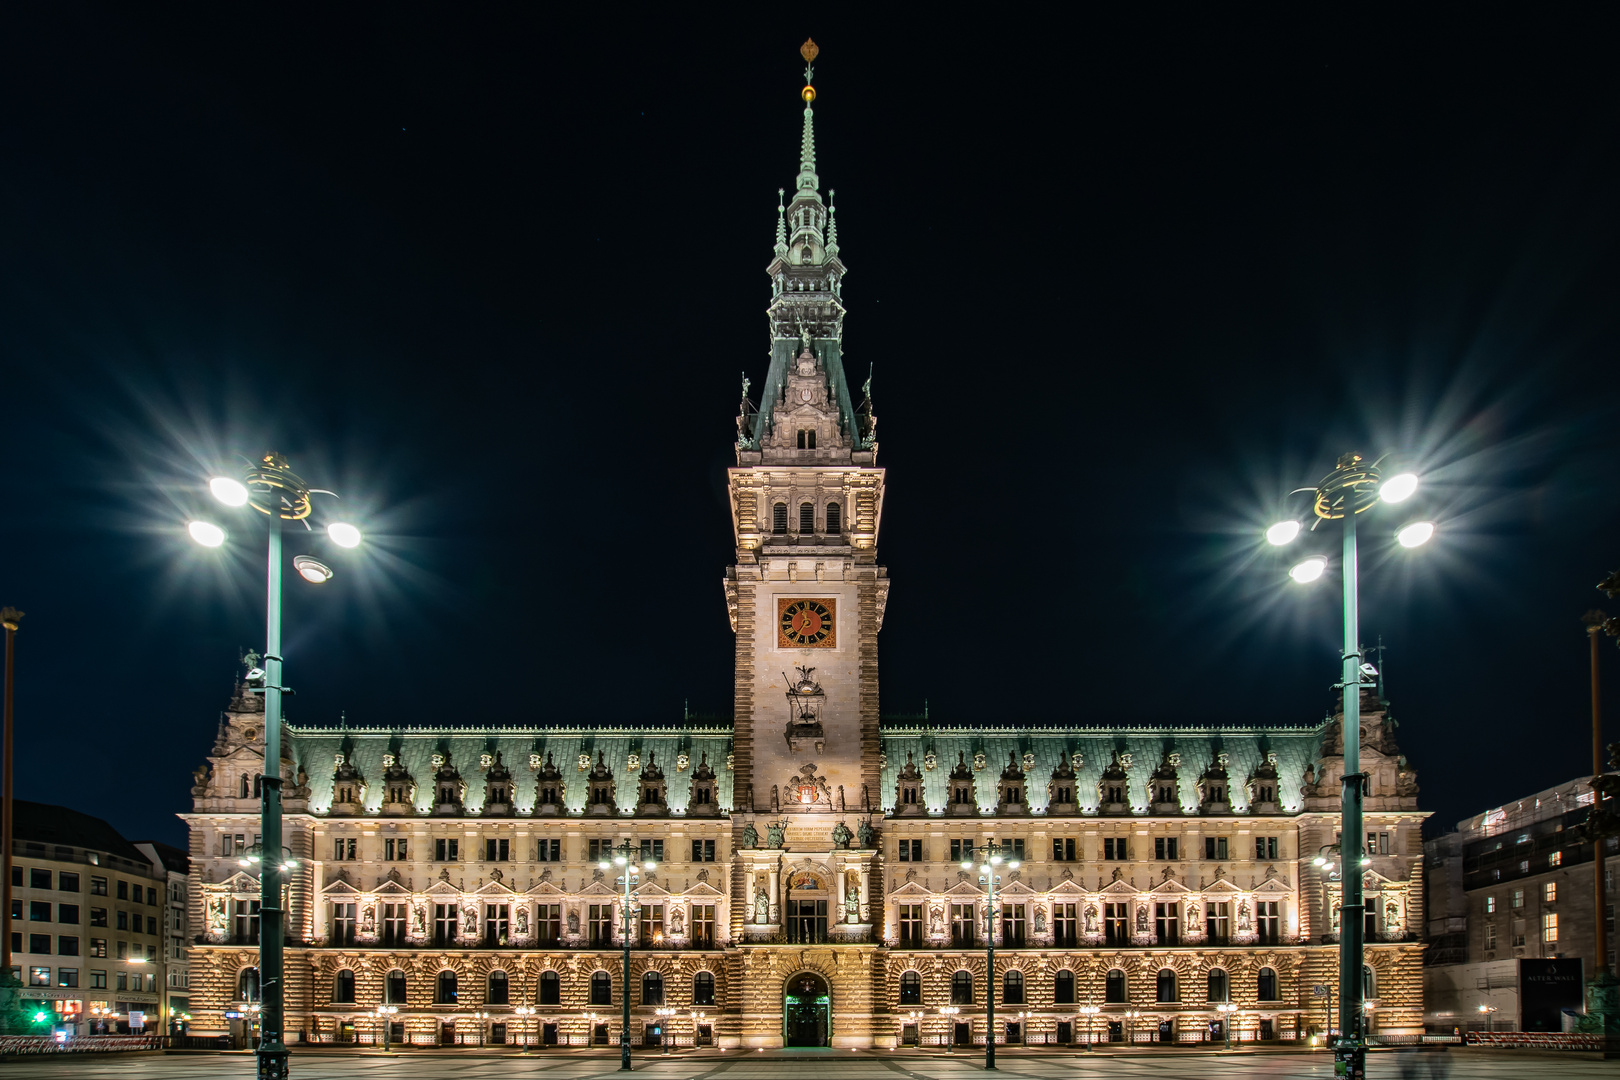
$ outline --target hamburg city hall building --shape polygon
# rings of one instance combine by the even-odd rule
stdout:
[[[873,1047],[1145,1041],[1304,1040],[1327,1029],[1337,988],[1339,882],[1312,861],[1337,836],[1342,759],[1337,717],[1291,726],[1022,725],[989,718],[980,726],[885,720],[879,708],[879,644],[891,582],[877,555],[885,489],[869,389],[850,385],[842,353],[844,273],[834,209],[819,191],[810,88],[804,89],[800,172],[779,209],[769,273],[771,361],[755,396],[745,380],[728,483],[736,559],[724,572],[723,602],[735,634],[734,722],[716,725],[284,727],[285,842],[299,861],[288,886],[285,1002],[289,1043],[618,1045],[624,996],[629,996],[633,1045]],[[240,687],[191,790],[191,1033],[253,1037],[260,885],[247,853],[257,840],[264,715],[262,698]],[[1372,1032],[1421,1032],[1422,852],[1415,772],[1400,754],[1387,704],[1368,688],[1361,708],[1366,797],[1367,988]],[[622,968],[624,886],[612,853],[627,841],[641,868],[630,898],[628,982]],[[976,852],[992,841],[1005,850],[992,901]]]

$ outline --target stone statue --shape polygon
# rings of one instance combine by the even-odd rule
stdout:
[[[943,914],[943,908],[937,905],[930,909],[930,933],[933,935],[944,935]]]
[[[580,921],[578,912],[575,910],[569,910],[567,917],[567,930],[570,935],[576,935],[579,933]]]
[[[1190,927],[1194,926],[1198,923],[1200,910],[1198,904],[1189,904],[1187,911],[1187,921]]]
[[[670,917],[670,930],[673,935],[680,935],[684,934],[684,920],[683,909],[678,906],[673,908]]]
[[[845,902],[848,920],[852,923],[858,919],[859,905],[859,893],[857,888],[852,884],[847,887]]]
[[[210,931],[223,932],[226,926],[226,906],[225,897],[215,896],[209,900],[208,924]]]
[[[1097,925],[1098,911],[1095,905],[1088,905],[1085,909],[1085,933],[1090,934],[1096,934],[1098,931]]]
[[[834,827],[832,831],[832,840],[835,848],[847,849],[853,835],[844,822],[840,821]]]
[[[1034,927],[1036,933],[1044,933],[1046,929],[1046,913],[1044,908],[1036,906],[1034,914]]]
[[[419,938],[425,937],[425,906],[416,906],[413,910],[413,928],[415,935]]]
[[[520,935],[526,935],[528,932],[528,911],[526,906],[520,906],[517,911],[516,920],[516,933]]]
[[[875,831],[867,818],[859,822],[856,832],[857,841],[861,849],[873,849],[875,842]]]
[[[1135,927],[1137,933],[1146,934],[1149,930],[1148,913],[1145,905],[1141,905],[1136,908]]]
[[[742,834],[742,846],[746,849],[754,849],[758,847],[759,839],[758,833],[753,823],[745,824]]]
[[[784,843],[785,833],[785,822],[778,821],[767,824],[767,832],[766,847],[770,849],[781,849]]]
[[[1121,868],[1116,866],[1112,870],[1112,881],[1116,882],[1122,880],[1123,876],[1123,872]]]
[[[1239,902],[1238,913],[1238,931],[1247,931],[1251,929],[1250,909],[1247,899]]]
[[[762,886],[757,889],[754,902],[755,923],[759,925],[768,924],[770,901],[766,889]]]
[[[375,907],[367,906],[363,911],[361,932],[368,934],[375,932]]]

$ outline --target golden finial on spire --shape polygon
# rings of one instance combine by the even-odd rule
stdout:
[[[806,63],[805,73],[806,83],[801,92],[801,97],[807,105],[815,101],[816,93],[811,83],[813,79],[813,62],[819,54],[819,48],[812,39],[808,38],[799,51]]]

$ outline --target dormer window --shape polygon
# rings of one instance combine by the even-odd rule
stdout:
[[[1221,784],[1213,784],[1210,788],[1210,801],[1220,803],[1226,802],[1225,793],[1225,787]]]
[[[785,535],[787,531],[787,507],[785,503],[776,503],[773,508],[772,532],[776,535]]]
[[[1271,802],[1275,801],[1275,797],[1274,788],[1269,784],[1263,784],[1258,787],[1257,791],[1258,801],[1265,802]]]
[[[558,802],[557,793],[555,787],[543,787],[540,791],[540,802],[549,804]]]
[[[1121,803],[1125,801],[1124,796],[1123,787],[1119,785],[1106,785],[1105,791],[1104,801],[1110,803]]]
[[[492,787],[490,793],[490,797],[489,801],[493,803],[507,803],[507,797],[506,789],[502,787]]]
[[[1175,801],[1175,795],[1171,786],[1165,784],[1161,784],[1157,786],[1155,801],[1161,803],[1167,803]]]
[[[355,801],[354,792],[354,788],[347,786],[339,787],[337,801],[343,803],[350,803]]]
[[[812,450],[816,449],[816,433],[815,429],[800,429],[797,433],[797,448],[801,450]]]
[[[915,805],[917,802],[917,792],[916,788],[907,786],[903,788],[901,792],[903,803]]]
[[[398,803],[407,801],[406,791],[403,786],[394,786],[389,789],[389,801]]]
[[[815,513],[813,503],[803,503],[799,511],[799,531],[803,534],[810,534],[815,532]]]
[[[1067,804],[1073,802],[1072,789],[1066,786],[1058,786],[1055,790],[1054,797],[1054,801],[1058,803]]]
[[[841,508],[838,502],[829,502],[826,508],[826,532],[831,535],[841,534]]]

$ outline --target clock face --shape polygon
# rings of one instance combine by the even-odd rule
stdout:
[[[778,598],[778,646],[784,648],[830,648],[835,646],[835,601],[831,599],[810,599]]]

